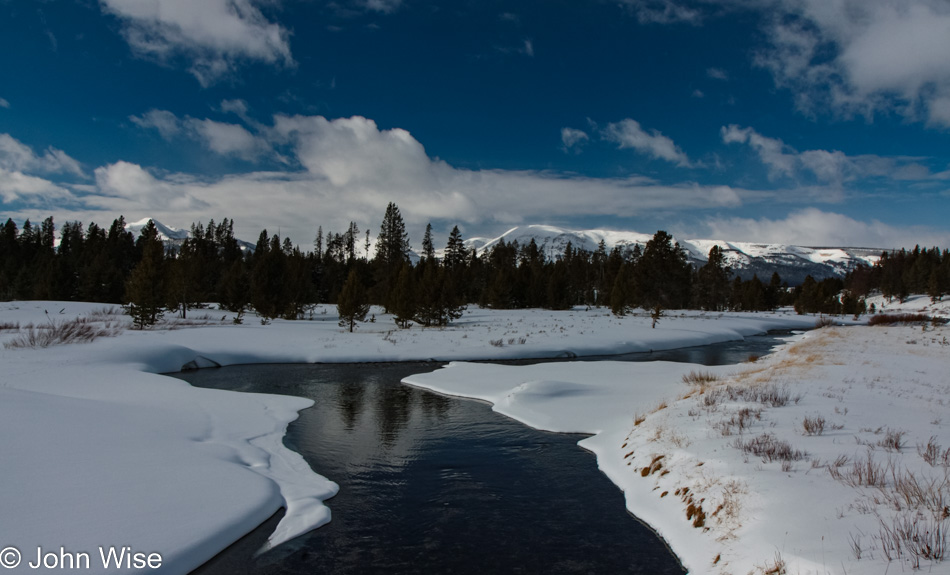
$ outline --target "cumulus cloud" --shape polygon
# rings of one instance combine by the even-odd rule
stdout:
[[[669,186],[643,177],[595,178],[536,170],[477,170],[457,168],[428,155],[423,145],[404,129],[381,129],[370,119],[359,117],[328,119],[320,116],[279,116],[260,133],[287,154],[292,166],[286,170],[235,174],[212,178],[200,178],[183,174],[170,174],[121,160],[95,169],[95,186],[75,188],[78,206],[52,213],[59,220],[109,221],[121,213],[131,220],[150,216],[171,225],[186,226],[192,222],[224,217],[235,218],[237,234],[253,239],[261,228],[280,229],[295,241],[307,243],[319,224],[326,229],[343,230],[350,221],[376,229],[389,201],[398,204],[410,228],[422,229],[428,221],[477,225],[511,224],[526,221],[584,216],[634,217],[660,210],[666,211],[728,208],[765,199],[769,194],[726,186],[707,186],[689,182]],[[21,198],[25,191],[6,192],[6,199]],[[40,182],[36,182],[34,197],[43,197]]]
[[[881,178],[899,181],[914,181],[946,179],[944,175],[931,173],[930,169],[919,163],[918,158],[896,157],[884,157],[870,154],[851,156],[837,150],[808,150],[800,152],[785,144],[782,140],[763,136],[750,127],[743,128],[735,125],[721,127],[721,137],[725,144],[747,144],[752,148],[769,171],[769,178],[776,179],[783,177],[796,178],[804,176],[812,177],[820,183],[837,185],[865,178]]]
[[[0,168],[16,172],[37,173],[54,173],[69,174],[81,177],[85,176],[79,162],[61,150],[49,147],[42,156],[37,156],[30,147],[22,143],[8,134],[0,134]]]
[[[6,202],[22,201],[29,205],[49,205],[51,201],[72,198],[72,193],[48,180],[39,177],[28,175],[18,171],[13,171],[0,167],[0,197]]]
[[[671,162],[683,167],[690,166],[689,158],[674,144],[673,140],[656,130],[647,133],[636,120],[630,119],[625,119],[619,122],[608,124],[601,134],[604,139],[618,144],[621,149],[632,148],[643,154]]]
[[[568,127],[561,128],[562,149],[566,152],[574,151],[578,151],[582,145],[589,141],[589,137],[587,133],[581,130]]]
[[[233,71],[241,61],[249,60],[284,66],[294,65],[289,44],[289,32],[280,25],[268,21],[256,5],[261,4],[260,0],[100,0],[102,10],[115,16],[123,23],[123,35],[136,54],[163,62],[170,62],[173,58],[182,57],[190,61],[190,71],[205,87]],[[372,3],[390,4],[393,0],[368,0]]]
[[[950,5],[942,0],[839,0],[835,2],[816,0],[774,0],[766,26],[769,46],[758,53],[756,63],[772,72],[777,84],[794,90],[801,109],[811,112],[826,104],[841,113],[871,115],[878,110],[895,111],[911,119],[925,119],[932,125],[950,128],[950,114],[946,107],[950,92],[950,63],[945,56],[950,50]]]
[[[100,195],[93,194],[84,198],[87,205],[103,208],[126,208],[137,207],[168,211],[184,211],[210,207],[209,204],[194,197],[190,192],[193,182],[188,178],[171,178],[161,179],[154,176],[137,164],[120,161],[95,169],[95,179]]]
[[[876,220],[865,222],[841,214],[826,212],[813,208],[807,208],[789,214],[785,219],[710,218],[705,223],[711,237],[727,238],[731,241],[745,241],[769,243],[784,243],[817,247],[829,246],[866,247],[887,249],[910,248],[916,245],[950,245],[950,235],[947,231],[921,227],[902,228],[889,225]]]
[[[172,112],[152,109],[141,116],[129,116],[132,122],[145,129],[156,129],[162,137],[169,141],[178,136],[183,136],[200,142],[210,150],[223,156],[234,156],[250,161],[254,161],[269,153],[272,149],[264,137],[253,134],[242,125],[219,122],[208,119],[195,119],[187,116],[181,119]],[[221,108],[245,117],[246,104],[239,100],[237,101],[224,101]]]
[[[749,11],[760,14],[763,44],[755,50],[754,63],[770,72],[778,86],[792,90],[799,109],[810,114],[827,109],[846,116],[858,114],[871,117],[878,112],[895,112],[911,120],[923,120],[932,127],[950,128],[950,59],[945,57],[950,51],[950,3],[941,0],[620,0],[644,23],[676,24],[681,23],[700,24],[712,15],[726,11]],[[713,78],[719,78],[719,69],[711,68],[706,73]]]

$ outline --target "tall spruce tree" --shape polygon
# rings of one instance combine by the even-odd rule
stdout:
[[[164,266],[164,245],[158,237],[158,230],[150,219],[143,229],[137,243],[143,256],[133,270],[126,285],[125,296],[128,312],[132,316],[135,327],[142,329],[153,325],[162,317],[165,303]]]

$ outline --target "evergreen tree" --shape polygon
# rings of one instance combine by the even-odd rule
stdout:
[[[339,318],[339,326],[346,327],[352,333],[356,323],[365,321],[370,308],[363,285],[356,270],[352,269],[349,274],[338,299],[337,307]]]
[[[395,324],[401,328],[409,328],[411,325],[411,321],[415,319],[417,311],[415,292],[415,287],[412,276],[412,271],[409,263],[404,263],[400,271],[395,287],[394,296],[394,307],[393,311]],[[420,265],[425,265],[429,267],[434,267],[434,262],[431,263],[427,262]]]
[[[697,273],[697,283],[694,291],[697,305],[702,309],[712,311],[720,311],[726,307],[730,290],[729,279],[731,271],[725,262],[725,258],[722,250],[718,245],[714,245],[709,251],[707,263],[701,267]]]
[[[627,277],[628,273],[626,264],[622,263],[615,277],[614,283],[610,294],[610,298],[609,302],[612,313],[618,316],[624,316],[630,311],[630,307],[628,295],[628,285],[629,281]]]
[[[394,203],[390,202],[387,207],[382,223],[376,246],[376,260],[386,267],[395,266],[396,272],[400,269],[403,262],[408,261],[410,252],[409,239],[402,216],[398,208]]]
[[[646,309],[659,305],[666,309],[680,309],[688,306],[691,283],[692,269],[687,260],[685,253],[667,232],[660,230],[647,244],[635,267],[635,279],[640,305]]]
[[[435,252],[432,239],[432,224],[427,224],[422,242],[422,258],[426,261],[435,261]]]
[[[125,296],[128,312],[132,316],[135,327],[142,329],[153,325],[162,317],[165,299],[164,287],[164,245],[158,237],[158,232],[153,222],[150,220],[142,230],[138,243],[142,255],[141,259],[133,270],[126,285]]]

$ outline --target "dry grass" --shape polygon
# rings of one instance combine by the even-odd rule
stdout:
[[[943,450],[936,440],[936,436],[931,436],[927,444],[923,445],[917,444],[917,450],[919,455],[927,464],[933,467],[940,466],[946,468],[950,467],[950,448]]]
[[[800,450],[793,449],[787,441],[781,440],[769,433],[765,433],[754,438],[744,441],[740,438],[733,443],[733,446],[747,453],[760,457],[766,462],[779,461],[797,461],[807,458],[807,453]]]
[[[931,519],[923,518],[915,513],[900,513],[889,522],[881,518],[879,537],[882,552],[888,561],[899,559],[908,559],[913,570],[919,569],[921,559],[933,561],[941,561],[946,557],[947,547],[947,531],[950,526],[947,519]]]
[[[720,377],[708,371],[696,371],[694,370],[682,376],[682,381],[687,384],[692,385],[698,385],[702,386],[711,384],[720,380]]]
[[[55,345],[78,343],[89,343],[101,337],[113,337],[118,335],[126,329],[127,325],[118,321],[96,322],[84,317],[79,317],[71,320],[53,321],[48,324],[36,326],[31,324],[23,328],[19,334],[11,340],[4,342],[4,347],[8,349],[27,348],[44,348]]]
[[[829,472],[833,478],[851,487],[873,487],[882,488],[886,487],[889,471],[893,469],[893,463],[889,460],[884,464],[876,462],[870,449],[864,458],[856,458],[848,468],[843,465],[833,465],[829,467]]]
[[[806,416],[803,421],[803,427],[805,435],[822,435],[823,433],[826,421],[822,416],[819,415],[814,417],[810,417]]]
[[[901,313],[903,314],[881,314],[871,316],[868,321],[868,326],[902,324],[916,324],[932,322],[933,318],[923,314]]]
[[[882,447],[886,450],[900,452],[904,445],[903,436],[907,433],[903,431],[892,430],[888,428],[885,433],[885,437],[877,442],[878,446]]]

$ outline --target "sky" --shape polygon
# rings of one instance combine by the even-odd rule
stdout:
[[[238,236],[253,242],[264,228],[307,248],[318,230],[344,232],[351,220],[375,237],[388,202],[397,204],[415,246],[431,222],[438,244],[456,224],[465,238],[495,236],[516,225],[545,224],[575,229],[666,230],[681,238],[880,248],[950,245],[950,2],[938,0],[276,0],[0,0],[0,219],[96,222],[105,227],[121,214],[130,222],[149,217],[175,228],[230,217]]]

